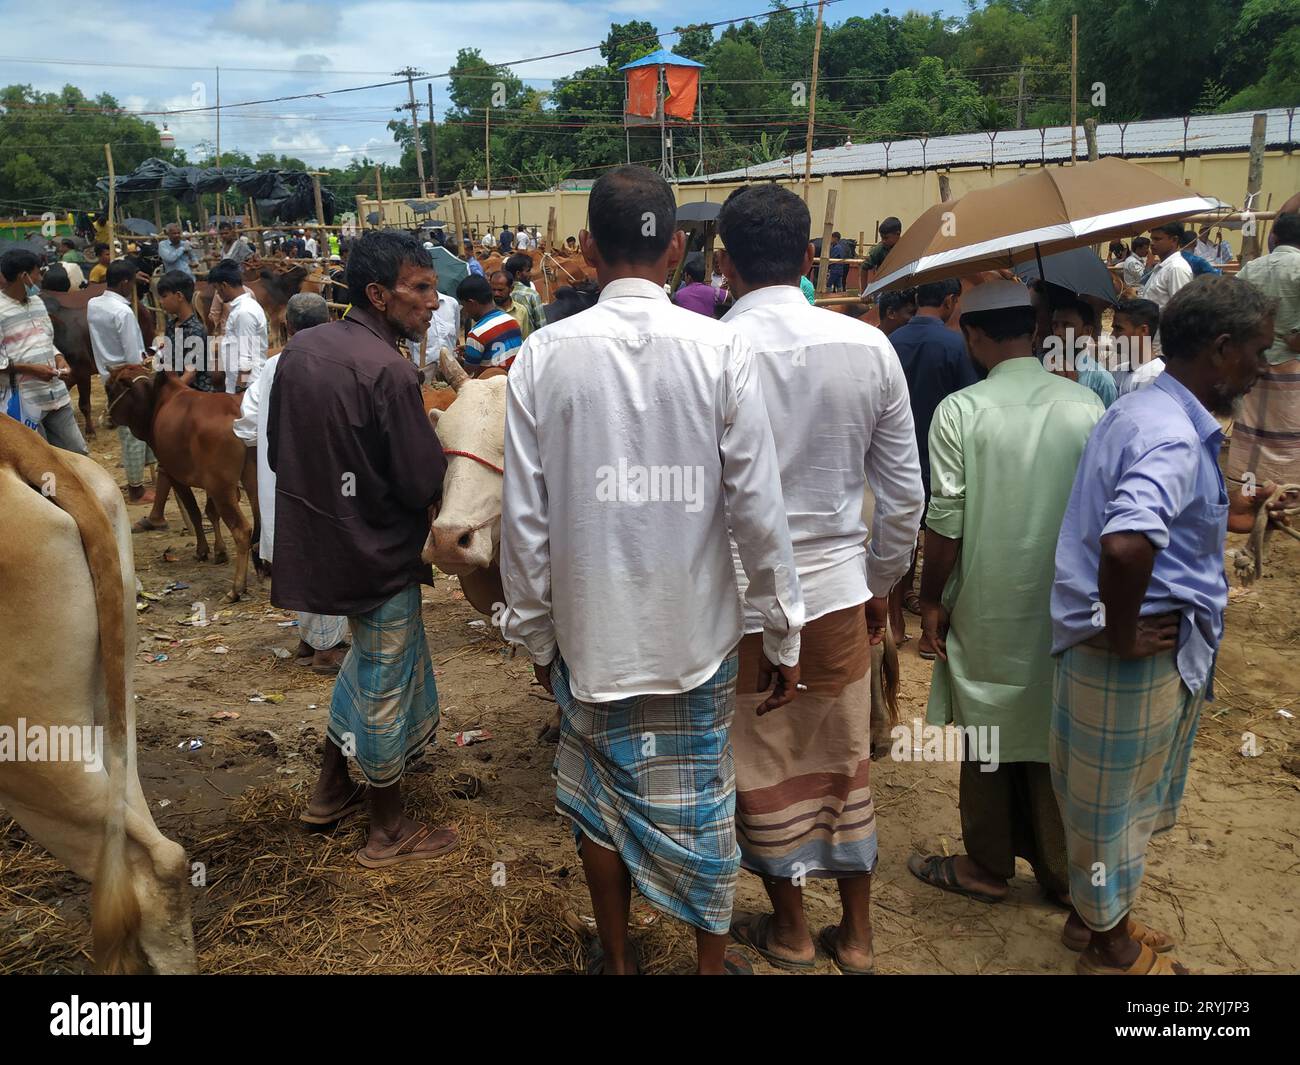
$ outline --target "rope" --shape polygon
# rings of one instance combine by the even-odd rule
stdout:
[[[468,458],[503,476],[504,472],[503,468],[494,464],[487,460],[473,453],[460,450],[452,450],[444,449],[443,454],[447,456],[456,456]]]

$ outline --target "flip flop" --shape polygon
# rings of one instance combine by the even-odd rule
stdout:
[[[1076,972],[1080,975],[1190,975],[1186,970],[1166,954],[1159,954],[1145,944],[1141,944],[1138,956],[1128,968],[1121,968],[1102,965],[1093,960],[1087,952],[1081,953],[1076,966]],[[1181,967],[1184,971],[1178,972]]]
[[[840,972],[846,975],[875,975],[874,962],[874,955],[872,965],[865,968],[850,966],[841,961],[837,947],[837,926],[831,925],[822,929],[818,936],[818,944],[827,954]]]
[[[1148,926],[1129,916],[1127,930],[1129,937],[1159,954],[1167,953],[1173,950],[1176,944],[1166,933]],[[1090,934],[1080,934],[1067,922],[1062,932],[1061,941],[1068,949],[1077,952],[1085,951],[1090,941]]]
[[[724,953],[724,967],[725,975],[754,975],[752,964],[743,955],[736,951],[729,950]]]
[[[907,861],[907,867],[912,874],[925,883],[941,890],[960,895],[991,904],[1003,901],[1001,897],[993,896],[975,889],[969,889],[962,886],[957,879],[954,869],[955,856],[944,857],[937,855],[922,856],[918,854],[912,854]]]
[[[323,815],[311,814],[306,811],[299,815],[299,821],[304,824],[315,826],[325,826],[334,824],[353,813],[365,807],[368,801],[369,793],[368,785],[364,783],[359,783],[344,804],[336,810],[328,814]]]
[[[777,968],[789,971],[806,971],[816,968],[816,958],[805,961],[791,959],[775,953],[767,945],[770,941],[770,932],[774,915],[768,913],[744,914],[732,922],[730,930],[732,938],[742,945],[755,951],[769,963]]]
[[[382,858],[373,858],[366,855],[364,847],[356,852],[356,860],[366,868],[381,869],[409,862],[430,859],[443,855],[454,849],[459,843],[458,833],[451,829],[452,838],[448,843],[434,850],[421,851],[416,849],[435,831],[433,826],[422,823],[417,830],[399,844],[391,854]]]
[[[134,533],[139,533],[153,531],[167,531],[169,527],[168,522],[156,523],[151,522],[149,518],[145,515],[132,524],[131,531]]]
[[[906,611],[919,617],[921,612],[920,607],[919,592],[911,592],[904,596],[903,602],[903,606]]]

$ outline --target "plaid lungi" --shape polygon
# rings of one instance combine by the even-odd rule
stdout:
[[[872,657],[863,604],[824,615],[805,625],[801,637],[801,680],[807,690],[785,708],[760,717],[754,711],[770,693],[753,693],[762,646],[762,634],[748,634],[741,640],[737,709],[731,732],[737,775],[737,828],[744,868],[773,879],[853,877],[871,873],[877,860],[876,822],[870,780]]]
[[[128,485],[134,487],[142,487],[145,466],[155,464],[156,459],[146,443],[135,437],[126,426],[117,426],[117,434],[122,448],[122,461]]]
[[[550,675],[561,714],[561,734],[553,771],[557,785],[556,810],[574,820],[575,837],[617,851],[639,892],[655,907],[705,931],[722,934],[729,930],[739,864],[735,825],[735,776],[729,730],[734,709],[737,656],[733,653],[706,682],[683,694],[648,695],[601,703],[582,702],[571,694],[567,666],[558,658]]]
[[[1071,900],[1086,926],[1101,932],[1114,927],[1132,908],[1144,871],[1146,851],[1152,834],[1173,826],[1186,782],[1192,749],[1205,692],[1190,693],[1180,678],[1173,652],[1137,660],[1125,660],[1105,650],[1076,644],[1057,658],[1050,749],[1053,785],[1061,810],[1068,852]]]
[[[1251,472],[1260,486],[1270,479],[1280,484],[1300,482],[1300,360],[1291,360],[1282,364],[1270,366],[1243,399],[1241,412],[1234,422],[1226,469],[1230,477],[1241,479],[1246,472]]]
[[[439,721],[438,696],[421,613],[420,587],[413,583],[367,614],[347,618],[352,632],[352,645],[345,657],[332,693],[328,737],[346,753],[353,753],[360,770],[369,784],[383,788],[399,781],[408,762],[418,756],[432,739]]]
[[[348,619],[344,616],[322,614],[298,611],[300,638],[315,650],[329,650],[343,642],[348,630]]]

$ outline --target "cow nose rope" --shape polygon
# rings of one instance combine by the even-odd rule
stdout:
[[[443,454],[447,456],[456,456],[468,458],[501,475],[505,474],[503,468],[473,453],[460,450],[450,450],[444,449]]]

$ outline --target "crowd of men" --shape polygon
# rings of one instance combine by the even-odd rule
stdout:
[[[524,648],[560,710],[555,809],[571,821],[598,927],[589,972],[632,975],[641,968],[627,930],[631,891],[695,929],[699,973],[751,972],[735,941],[782,969],[810,969],[823,954],[847,975],[874,972],[870,887],[878,859],[870,726],[872,648],[920,614],[920,655],[934,661],[926,718],[961,730],[960,855],[911,854],[906,865],[926,885],[988,904],[1005,901],[1018,857],[1028,860],[1083,974],[1181,974],[1172,937],[1135,916],[1149,839],[1175,822],[1223,628],[1225,533],[1250,531],[1273,480],[1298,482],[1296,441],[1251,421],[1251,390],[1300,368],[1300,214],[1277,219],[1274,250],[1230,277],[1212,267],[1224,250],[1203,240],[1207,271],[1192,267],[1181,225],[1160,226],[1113,257],[1137,289],[1116,305],[1108,337],[1092,301],[1050,285],[992,278],[965,290],[954,280],[881,295],[878,326],[812,305],[806,289],[814,257],[807,206],[776,183],[738,188],[718,215],[717,286],[689,259],[675,292],[665,282],[687,254],[670,185],[650,170],[626,165],[599,178],[578,244],[598,283],[542,307],[516,233],[495,237],[503,268],[441,294],[430,249],[409,233],[369,232],[352,243],[345,277],[349,312],[331,323],[321,297],[294,296],[285,348],[267,359],[266,324],[242,284],[237,234],[208,273],[222,304],[229,357],[186,376],[193,388],[244,393],[237,434],[258,451],[264,558],[273,560],[271,602],[300,612],[300,664],[335,673],[325,757],[303,821],[320,826],[364,810],[370,826],[357,860],[370,869],[436,858],[459,845],[455,829],[421,821],[402,799],[402,775],[435,737],[440,705],[421,612],[422,551],[450,463],[485,460],[442,449],[419,392],[445,346],[470,370],[507,370],[500,545],[502,635]],[[4,256],[0,337],[36,408],[54,401],[60,371],[29,298],[37,265]],[[135,268],[112,261],[89,323],[103,377],[146,352],[128,297]],[[183,255],[159,283],[171,331],[204,333]],[[1246,434],[1257,492],[1220,475],[1221,417]],[[813,931],[802,898],[808,878],[837,882],[840,921]],[[761,878],[770,912],[733,912],[740,868]],[[146,501],[137,473],[151,456],[128,432],[121,442],[132,499]],[[1111,344],[1152,345],[1160,357],[1112,372]],[[863,266],[877,271],[903,229],[890,218]],[[40,423],[52,441],[71,438],[57,404]],[[641,482],[611,480],[610,469],[641,471]]]

